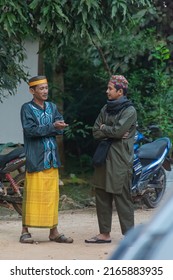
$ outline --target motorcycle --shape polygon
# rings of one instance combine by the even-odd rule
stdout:
[[[18,147],[16,148],[10,152],[4,155],[0,155],[0,206],[2,206],[8,208],[14,208],[21,216],[22,214],[22,198],[25,176],[25,166],[26,160],[25,156],[24,149],[23,147]]]
[[[145,205],[149,208],[153,208],[157,207],[163,196],[165,192],[166,188],[166,174],[165,170],[171,171],[171,161],[169,157],[170,152],[171,148],[171,140],[167,137],[161,137],[153,141],[147,138],[139,131],[137,131],[135,136],[134,149],[133,177],[132,190],[131,189],[132,196],[134,201],[140,199],[142,199]],[[154,130],[156,131],[156,127],[152,126],[154,127],[150,127],[151,131]]]
[[[153,208],[157,207],[165,192],[166,188],[166,174],[165,170],[171,171],[171,162],[169,155],[172,146],[169,137],[161,137],[153,141],[145,137],[141,132],[137,131],[135,138],[134,147],[133,177],[131,193],[134,201],[142,199],[148,208]],[[23,147],[18,147],[9,153],[4,155],[0,155],[0,206],[11,208],[13,207],[21,216],[22,214],[22,200],[25,175],[25,167],[26,159]]]

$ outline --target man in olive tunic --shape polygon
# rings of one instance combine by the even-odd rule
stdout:
[[[84,240],[87,243],[107,243],[111,242],[111,238],[110,234],[111,230],[112,218],[113,202],[114,200],[119,220],[122,234],[124,235],[128,230],[134,226],[134,209],[130,191],[132,182],[133,162],[133,147],[136,128],[137,114],[135,109],[131,101],[127,99],[127,94],[128,82],[124,76],[118,75],[113,75],[108,82],[107,95],[107,103],[101,110],[97,118],[93,127],[93,135],[95,139],[100,140],[112,138],[113,140],[108,153],[105,164],[99,167],[95,167],[94,176],[94,181],[96,200],[96,206],[99,228],[99,234],[89,239]]]

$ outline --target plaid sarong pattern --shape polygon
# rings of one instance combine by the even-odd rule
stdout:
[[[59,174],[57,168],[53,168],[42,171],[30,173],[26,172],[25,186],[24,189],[22,215],[22,220],[23,226],[31,227],[50,228],[57,226],[58,222],[58,215],[59,193]]]

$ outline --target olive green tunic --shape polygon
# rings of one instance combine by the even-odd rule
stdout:
[[[107,138],[113,138],[113,142],[108,153],[105,166],[100,167],[96,167],[94,173],[93,182],[95,187],[98,188],[103,189],[107,192],[115,194],[122,194],[123,185],[126,185],[128,181],[132,179],[133,163],[133,149],[134,139],[136,128],[136,124],[137,116],[135,108],[133,106],[129,106],[128,108],[121,110],[118,114],[114,115],[109,115],[106,111],[106,104],[101,110],[97,118],[93,127],[93,135],[95,139],[100,140]],[[130,132],[126,140],[122,138],[127,131]],[[101,124],[105,124],[101,130],[100,128]]]

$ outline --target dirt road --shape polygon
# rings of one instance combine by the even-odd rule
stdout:
[[[64,233],[66,236],[70,236],[74,238],[74,244],[61,244],[48,241],[48,229],[41,229],[31,228],[31,232],[36,243],[32,244],[22,244],[18,242],[21,229],[21,218],[13,211],[4,211],[2,216],[2,208],[0,208],[0,259],[3,260],[66,260],[104,260],[108,259],[117,246],[120,240],[123,238],[120,231],[119,223],[116,211],[114,210],[112,232],[111,236],[112,238],[112,242],[108,244],[88,244],[84,243],[84,240],[97,234],[98,230],[97,217],[96,218],[95,208],[76,210],[60,211],[59,218],[59,231]],[[139,224],[149,220],[152,215],[154,210],[142,209],[137,209],[135,212],[135,220],[136,224]]]

